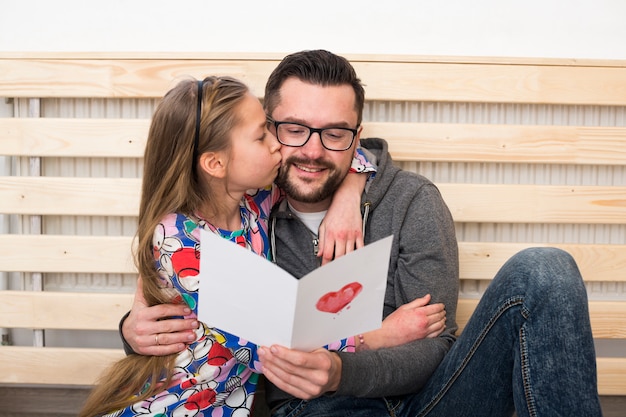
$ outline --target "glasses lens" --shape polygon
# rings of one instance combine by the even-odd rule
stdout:
[[[295,124],[286,123],[282,123],[278,125],[277,132],[277,137],[282,144],[289,146],[302,146],[308,139],[310,134],[310,130],[306,127],[301,125]]]
[[[353,132],[349,130],[340,128],[331,128],[329,129],[324,129],[322,132],[322,141],[325,147],[331,150],[344,150],[350,147],[352,143],[353,137]]]
[[[284,145],[296,147],[302,146],[307,142],[311,135],[311,129],[304,125],[289,123],[280,123],[277,128],[276,133],[278,140]],[[342,151],[347,149],[351,146],[354,136],[354,132],[349,129],[338,128],[321,129],[321,138],[323,146],[330,150],[335,150]]]

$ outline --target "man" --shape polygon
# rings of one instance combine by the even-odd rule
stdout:
[[[368,346],[368,339],[360,336],[355,353],[333,352],[322,349],[304,353],[279,346],[263,347],[259,352],[267,381],[267,400],[274,416],[385,416],[504,416],[516,411],[518,416],[601,415],[596,384],[595,357],[584,286],[574,260],[563,251],[552,249],[530,249],[513,256],[496,275],[462,334],[454,341],[458,270],[453,221],[436,187],[423,177],[394,168],[383,139],[365,139],[360,143],[377,157],[378,170],[362,197],[366,244],[390,235],[394,235],[384,310],[385,317],[415,299],[429,293],[435,303],[445,303],[447,314],[446,329],[435,338],[394,340],[381,347]],[[353,151],[359,140],[364,91],[351,65],[344,59],[326,51],[305,51],[287,56],[272,73],[267,84],[264,103],[271,127],[282,144],[283,167],[277,180],[289,197],[273,214],[274,260],[294,276],[301,277],[319,265],[315,255],[315,232],[328,207],[334,190],[348,170]],[[352,143],[334,143],[331,129],[352,130]],[[162,336],[181,343],[184,331]],[[158,325],[145,319],[144,328]]]

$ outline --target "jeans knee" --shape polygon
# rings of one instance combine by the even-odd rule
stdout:
[[[535,289],[558,289],[561,291],[569,292],[573,290],[578,291],[584,288],[583,280],[575,260],[572,255],[562,249],[551,247],[531,247],[523,250],[514,255],[507,263],[509,268],[516,272],[516,275],[525,275]]]
[[[576,262],[571,254],[564,250],[554,247],[531,247],[522,250],[513,256],[512,258],[519,257],[526,261],[543,265],[557,264],[569,267],[576,267]]]

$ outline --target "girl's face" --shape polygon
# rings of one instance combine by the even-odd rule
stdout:
[[[253,94],[247,94],[243,101],[238,106],[239,117],[240,123],[232,130],[231,137],[232,145],[229,157],[228,184],[228,189],[233,192],[262,188],[268,186],[274,181],[281,163],[280,145],[275,136],[267,129],[266,116],[261,104]]]

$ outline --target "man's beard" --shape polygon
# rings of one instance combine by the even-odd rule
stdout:
[[[339,171],[335,165],[327,161],[321,159],[317,160],[308,160],[292,157],[284,161],[274,182],[293,200],[304,203],[317,203],[331,197],[337,189],[347,174],[347,170],[344,172]],[[315,189],[310,191],[304,191],[296,184],[288,178],[288,174],[292,165],[310,165],[327,169],[329,173],[329,175],[324,183],[320,185]]]

